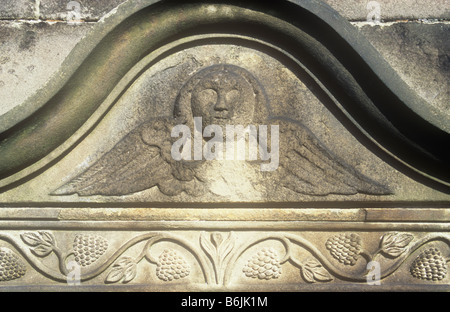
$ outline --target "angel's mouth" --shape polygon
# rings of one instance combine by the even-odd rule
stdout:
[[[230,120],[229,116],[215,116],[214,115],[213,120]]]

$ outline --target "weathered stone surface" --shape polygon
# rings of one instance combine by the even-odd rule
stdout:
[[[14,22],[8,22],[2,21],[0,24],[0,96],[1,100],[0,111],[0,116],[13,108],[21,104],[30,96],[45,85],[52,75],[56,73],[64,60],[73,48],[86,33],[91,29],[91,25],[85,23],[81,25],[69,25],[62,23],[58,23],[52,24],[44,22],[36,23]]]
[[[126,0],[119,0],[110,1],[102,0],[83,0],[75,1],[80,5],[68,6],[70,1],[66,0],[27,0],[20,1],[3,1],[0,5],[0,18],[35,18],[36,11],[40,19],[61,20],[67,20],[67,18],[72,16],[70,12],[76,12],[77,16],[84,20],[98,20]],[[428,19],[432,20],[441,19],[449,19],[450,15],[449,3],[448,0],[435,0],[431,6],[429,1],[425,0],[399,0],[395,1],[383,0],[379,0],[381,16],[382,21],[421,19]],[[368,6],[369,1],[365,0],[325,0],[324,2],[328,4],[346,18],[353,21],[365,21],[372,10]]]
[[[427,0],[398,0],[394,1],[388,0],[378,0],[377,2],[380,8],[380,17],[382,21],[403,20],[428,19],[434,20],[437,19],[450,19],[450,4],[448,0],[435,0],[432,4]],[[326,0],[324,1],[340,13],[341,15],[350,20],[366,21],[368,16],[373,16],[373,7],[367,8],[370,1],[364,0]]]
[[[450,72],[450,24],[440,24],[426,25],[418,23],[398,23],[387,27],[374,26],[365,26],[361,28],[361,32],[367,37],[372,44],[401,76],[405,82],[430,104],[436,107],[443,114],[450,114],[450,90],[449,86]],[[432,77],[432,79],[425,79],[425,77]]]
[[[73,20],[93,21],[100,20],[105,15],[126,0],[86,0],[82,1],[52,0],[40,0],[40,18],[46,20],[62,20],[66,21],[68,20],[75,21]]]
[[[19,0],[15,1],[0,1],[0,19],[33,19],[37,18],[36,13],[36,4],[35,0]]]

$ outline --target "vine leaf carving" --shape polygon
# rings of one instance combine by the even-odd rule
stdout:
[[[201,245],[208,254],[216,261],[223,260],[230,253],[234,246],[234,237],[232,232],[224,241],[221,233],[215,233],[211,234],[210,239],[208,239],[205,232],[203,232],[200,237],[200,241]]]
[[[392,233],[388,233],[384,235],[381,240],[381,251],[386,255],[393,258],[397,258],[407,250],[407,247],[414,238],[413,234],[403,233],[394,232]]]
[[[45,257],[49,255],[53,251],[55,247],[55,240],[54,235],[50,233],[45,231],[40,231],[36,232],[28,232],[21,235],[21,239],[28,245],[32,247],[31,251],[38,257]]]
[[[217,257],[217,253],[216,249],[207,237],[205,232],[202,232],[200,236],[200,243],[203,249],[214,259]]]
[[[49,255],[52,251],[52,248],[48,246],[40,245],[35,248],[31,250],[35,255],[41,257],[45,257]]]
[[[208,237],[205,231],[200,236],[200,242],[201,246],[204,250],[210,257],[214,268],[217,283],[220,283],[222,270],[225,260],[230,253],[233,249],[235,244],[235,239],[234,234],[232,231],[225,240],[221,233],[213,233]]]
[[[306,282],[310,283],[321,282],[328,282],[333,280],[332,276],[329,273],[322,265],[319,261],[313,258],[311,258],[304,262],[301,268],[301,272],[302,276]]]
[[[133,258],[129,257],[122,257],[114,264],[111,270],[108,274],[105,280],[105,283],[116,283],[120,281],[125,284],[131,281],[136,277],[137,271],[137,264]]]
[[[281,276],[281,265],[288,261],[298,269],[299,275],[305,283],[323,283],[343,278],[355,282],[367,282],[367,271],[362,271],[346,273],[339,270],[310,242],[298,235],[264,235],[256,240],[252,240],[240,245],[238,251],[233,251],[238,242],[234,231],[227,234],[216,232],[201,232],[198,237],[200,245],[193,245],[187,240],[179,236],[150,232],[129,240],[116,252],[114,257],[92,270],[81,275],[81,280],[87,280],[97,276],[109,269],[103,281],[107,284],[120,283],[125,284],[134,280],[137,275],[137,266],[143,258],[156,266],[156,276],[163,281],[170,281],[187,277],[191,272],[191,265],[173,249],[165,249],[158,258],[154,258],[149,251],[153,244],[163,241],[175,242],[194,254],[203,270],[206,283],[227,286],[236,263],[241,263],[237,259],[251,247],[268,240],[278,240],[284,245],[286,254],[281,261],[275,249],[266,247],[261,249],[249,259],[242,270],[246,277],[267,280],[275,279]],[[387,277],[398,269],[412,253],[433,240],[440,239],[450,245],[448,236],[440,234],[426,236],[412,243],[415,236],[409,233],[387,232],[380,238],[378,250],[373,254],[364,253],[359,235],[346,233],[333,236],[327,240],[326,247],[336,259],[349,260],[340,263],[351,265],[362,254],[366,260],[372,260],[382,254],[387,257],[393,258],[404,257],[403,261],[397,261],[385,269],[382,278]],[[107,241],[101,236],[81,234],[76,237],[73,251],[65,252],[58,248],[54,235],[48,231],[36,231],[34,232],[24,232],[19,236],[31,253],[42,258],[54,252],[59,261],[60,274],[39,263],[28,253],[23,253],[30,263],[58,282],[67,282],[66,278],[71,272],[66,266],[68,257],[72,256],[86,259],[86,266],[95,261],[107,247]],[[442,251],[435,247],[430,247],[422,252],[408,268],[412,277],[425,281],[441,281],[448,277],[448,262],[450,261]],[[0,271],[3,271],[0,282],[19,278],[25,274],[26,267],[15,253],[8,248],[0,247]],[[137,242],[148,241],[138,257],[119,256]],[[310,251],[305,261],[293,257],[292,250],[293,244]],[[18,238],[10,241],[23,252],[23,246],[18,245]]]

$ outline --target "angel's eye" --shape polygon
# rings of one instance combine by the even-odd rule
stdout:
[[[206,90],[202,90],[198,95],[198,98],[202,104],[208,105],[212,105],[216,103],[217,101],[218,96],[216,91],[212,89],[204,89]]]
[[[238,101],[240,94],[241,93],[237,90],[236,89],[229,91],[226,95],[226,99],[227,103],[234,103]]]

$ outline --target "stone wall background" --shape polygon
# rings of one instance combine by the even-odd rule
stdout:
[[[55,74],[65,58],[79,41],[105,16],[126,0],[79,0],[74,3],[66,0],[0,0],[0,116],[19,105],[45,85],[51,76]],[[400,75],[418,94],[444,114],[450,115],[450,0],[379,0],[379,24],[372,21],[368,22],[368,16],[375,18],[373,6],[368,6],[369,0],[324,0],[359,29]],[[68,23],[72,19],[79,19],[78,23]]]

